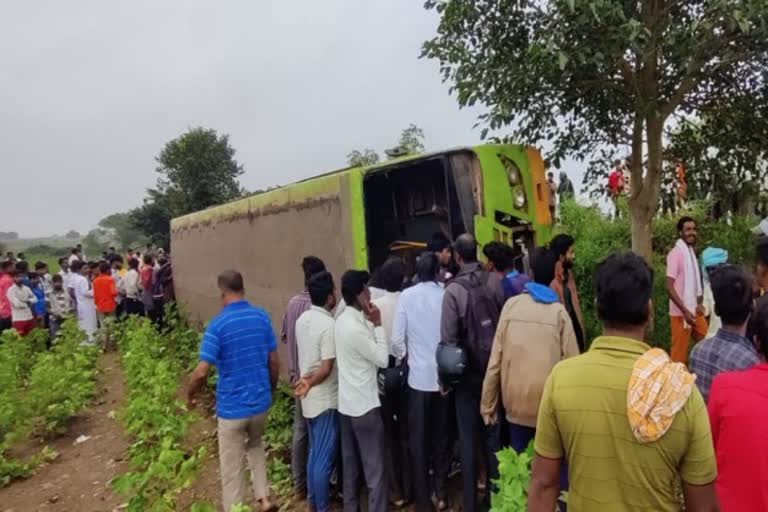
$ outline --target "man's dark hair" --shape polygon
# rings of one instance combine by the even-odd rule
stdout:
[[[148,265],[153,263],[153,258],[151,254],[146,253],[145,255],[144,253],[143,260],[144,264]]]
[[[70,266],[70,271],[74,273],[79,273],[84,265],[84,263],[80,260],[74,260]]]
[[[689,216],[685,216],[681,218],[680,218],[677,223],[677,229],[678,233],[682,232],[686,223],[693,222],[695,225],[695,219]]]
[[[760,301],[754,316],[753,323],[754,332],[758,339],[760,345],[759,350],[768,360],[768,301]],[[751,342],[755,340],[748,340]]]
[[[569,235],[565,234],[558,234],[551,240],[549,246],[556,258],[558,259],[566,254],[570,248],[574,245],[575,241],[574,238]]]
[[[605,326],[616,328],[641,326],[647,323],[650,315],[649,301],[651,297],[653,282],[653,272],[644,259],[632,252],[618,252],[610,255],[597,264],[593,276],[596,307],[598,317]]]
[[[111,272],[111,268],[110,263],[106,261],[102,261],[99,265],[99,269],[102,274],[110,274]]]
[[[333,293],[335,287],[332,276],[328,271],[322,271],[311,276],[307,283],[307,288],[313,305],[320,307],[324,307],[327,302],[328,297]]]
[[[27,261],[21,260],[16,262],[16,270],[22,273],[27,273],[29,269],[29,265]]]
[[[761,236],[758,240],[755,245],[756,257],[756,261],[764,266],[768,267],[768,237]]]
[[[534,251],[531,263],[531,268],[534,282],[549,287],[555,278],[555,268],[558,259],[555,254],[550,248],[542,247],[538,247]]]
[[[77,245],[76,243],[76,248],[78,249],[82,249],[82,243],[78,243]]]
[[[371,278],[370,286],[383,289],[389,292],[396,292],[401,291],[406,270],[405,264],[401,258],[397,257],[390,257],[374,274]]]
[[[430,240],[427,244],[426,250],[430,252],[439,253],[445,249],[451,247],[451,243],[449,239],[441,232],[437,232],[432,235]]]
[[[68,262],[68,258],[65,256],[63,256],[58,258],[58,262],[61,266],[62,263]]]
[[[45,262],[41,261],[37,261],[35,264],[34,269],[35,267],[35,271],[38,271],[47,268],[47,264]]]
[[[128,265],[130,269],[138,270],[139,266],[139,262],[138,259],[134,258],[130,258],[128,262]]]
[[[244,293],[244,285],[243,278],[240,272],[233,270],[227,270],[218,275],[217,284],[222,291],[227,291],[235,293]]]
[[[457,238],[454,244],[454,250],[461,258],[466,263],[477,262],[477,243],[475,239],[471,234],[465,233]]]
[[[0,269],[1,269],[5,272],[11,272],[9,271],[15,267],[15,263],[11,260],[4,260],[0,265]]]
[[[115,253],[116,251],[115,247],[109,247],[108,249],[111,253]]]
[[[30,272],[27,274],[27,278],[31,281],[32,280],[36,280],[40,279],[41,276],[38,273],[34,272]]]
[[[63,281],[63,279],[61,275],[57,273],[58,274],[54,274],[51,279],[52,283],[64,282]]]
[[[436,253],[432,252],[425,252],[420,257],[416,263],[415,270],[419,282],[436,282],[440,269],[440,264]]]
[[[367,271],[357,270],[349,270],[343,274],[341,282],[342,294],[344,300],[347,305],[355,304],[358,295],[363,292],[370,279],[370,275]]]
[[[71,249],[71,254],[76,255],[79,251],[80,250],[76,247]]]
[[[513,267],[515,254],[513,249],[509,246],[499,241],[491,241],[483,247],[483,253],[488,260],[493,264],[496,270],[503,272],[509,270]]]
[[[717,267],[711,274],[710,283],[715,303],[715,313],[721,318],[723,325],[740,326],[746,321],[753,309],[753,277],[740,267],[726,264]]]
[[[304,278],[305,286],[307,285],[309,280],[313,275],[327,270],[324,263],[320,258],[313,256],[307,256],[303,258],[301,265],[304,273]]]
[[[118,262],[122,264],[124,261],[123,257],[118,254],[114,254],[109,258],[110,263]]]
[[[17,254],[17,258],[20,259],[25,259],[25,254],[22,252],[18,252]]]

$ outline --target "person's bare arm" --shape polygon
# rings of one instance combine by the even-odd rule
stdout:
[[[528,499],[527,512],[551,512],[555,509],[560,489],[560,468],[562,461],[561,459],[551,459],[535,454],[532,466],[532,473],[528,491]]]
[[[192,408],[194,404],[194,399],[197,394],[205,383],[211,364],[201,360],[190,375],[187,387],[186,397],[189,408]]]
[[[689,324],[693,324],[695,321],[694,313],[688,310],[685,305],[683,301],[680,297],[675,289],[675,279],[670,277],[666,277],[666,286],[670,299],[683,313],[685,319]]]
[[[719,512],[720,510],[714,483],[703,485],[695,485],[683,482],[683,491],[685,503],[685,508],[686,512]]]
[[[332,371],[335,359],[321,360],[320,367],[302,376],[301,377],[294,387],[294,393],[301,398],[305,397],[311,388],[325,381]]]
[[[272,392],[276,389],[278,381],[280,368],[280,362],[279,355],[276,349],[269,353],[269,365],[270,381]]]

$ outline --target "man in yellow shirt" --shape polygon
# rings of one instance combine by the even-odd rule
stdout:
[[[714,512],[719,510],[714,487],[716,467],[707,409],[692,377],[681,363],[673,363],[663,351],[652,348],[642,341],[651,317],[652,272],[642,258],[631,253],[612,254],[600,263],[593,274],[597,312],[603,326],[603,335],[594,340],[588,353],[558,363],[547,380],[538,413],[533,470],[528,498],[528,512],[552,512],[560,491],[559,470],[565,459],[569,469],[568,512],[677,512],[683,508],[678,494],[681,488],[686,512]]]

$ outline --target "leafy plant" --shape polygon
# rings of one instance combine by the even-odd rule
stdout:
[[[264,436],[264,442],[267,453],[267,475],[271,490],[278,496],[287,496],[293,489],[291,471],[289,461],[290,450],[292,439],[292,428],[294,412],[294,399],[291,389],[285,385],[280,385],[273,398],[273,402],[268,415],[267,424]]]
[[[182,444],[189,425],[194,419],[177,396],[178,382],[190,360],[193,332],[176,313],[170,312],[166,331],[159,332],[148,319],[129,318],[118,327],[118,338],[127,389],[127,404],[120,416],[126,431],[133,439],[129,452],[132,470],[113,479],[112,484],[117,491],[130,497],[128,504],[128,511],[174,511],[177,491],[191,485],[207,450],[206,446],[188,450]]]
[[[0,486],[6,485],[12,480],[28,476],[40,464],[56,455],[48,447],[26,460],[16,460],[6,454],[15,443],[35,434],[44,434],[59,431],[70,417],[76,415],[88,402],[95,391],[95,366],[98,349],[84,344],[85,335],[74,320],[68,320],[62,325],[56,344],[46,352],[47,332],[41,329],[34,330],[28,336],[21,338],[14,332],[3,333],[0,341]]]
[[[511,447],[504,448],[496,454],[499,465],[499,478],[495,483],[498,490],[491,495],[491,512],[509,512],[524,511],[527,503],[527,493],[530,479],[531,465],[533,458],[533,442],[531,442],[525,451],[519,454]]]

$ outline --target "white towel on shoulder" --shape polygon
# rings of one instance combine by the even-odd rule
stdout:
[[[681,239],[676,242],[676,249],[681,251],[684,256],[684,287],[682,300],[686,309],[691,313],[695,314],[698,303],[698,297],[702,296],[702,288],[701,275],[695,254],[692,248]]]

